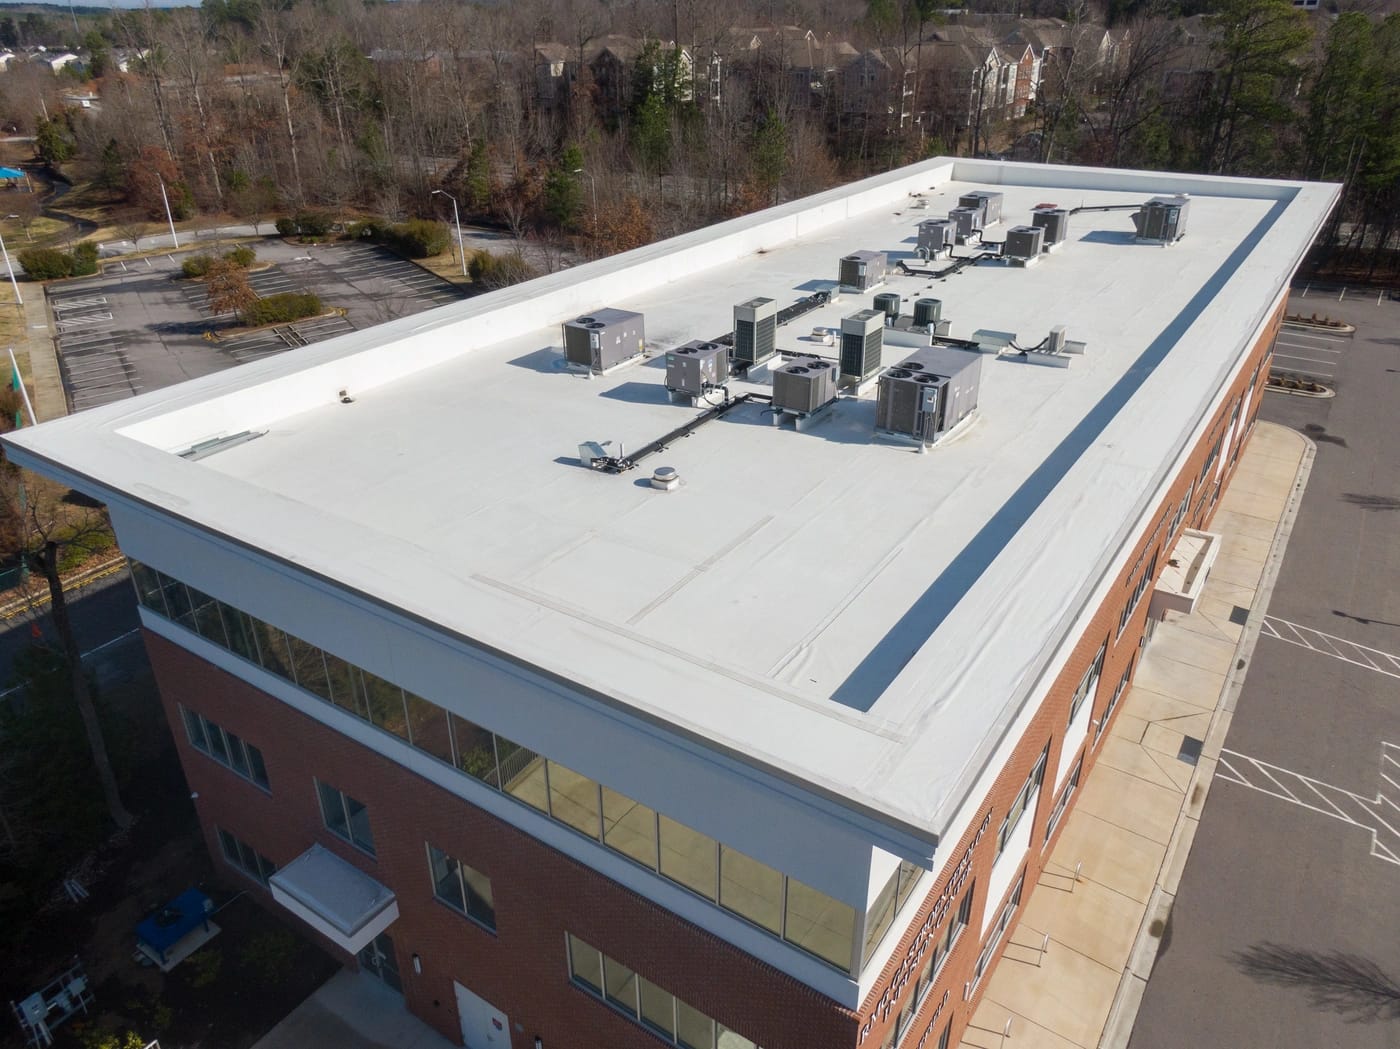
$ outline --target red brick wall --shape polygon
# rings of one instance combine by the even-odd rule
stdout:
[[[530,1049],[536,1034],[549,1046],[655,1049],[657,1038],[569,983],[564,936],[567,930],[766,1049],[849,1049],[855,1043],[855,1018],[829,999],[488,814],[149,631],[146,641],[185,769],[211,852],[224,865],[213,828],[220,825],[282,866],[317,841],[396,891],[401,917],[389,928],[410,1009],[455,1041],[461,1041],[452,979],[489,1001],[525,1029],[512,1035],[515,1049]],[[425,848],[426,840],[491,878],[499,935],[493,935],[434,899]],[[262,750],[270,777],[270,796],[190,747],[175,704],[184,703]],[[323,828],[312,777],[342,789],[367,805],[377,857],[369,857]],[[421,956],[423,974],[413,974],[411,956]],[[227,866],[230,882],[242,885],[242,876]]]
[[[987,907],[999,912],[1005,900],[985,900],[995,851],[995,834],[1043,748],[1053,737],[1047,769],[1037,802],[1018,921],[1079,792],[1072,799],[1051,840],[1045,844],[1044,832],[1059,784],[1050,782],[1067,725],[1072,695],[1106,640],[1108,646],[1091,717],[1100,721],[1119,681],[1138,651],[1151,599],[1150,586],[1121,635],[1115,638],[1121,612],[1132,591],[1133,582],[1150,561],[1154,549],[1159,549],[1158,574],[1164,565],[1167,528],[1181,500],[1201,472],[1216,438],[1225,432],[1237,399],[1244,396],[1256,363],[1264,361],[1271,350],[1283,313],[1282,305],[1250,353],[1250,359],[1156,511],[1069,660],[1057,678],[1015,752],[984,801],[981,812],[990,812],[990,827],[974,855],[969,877],[977,880],[977,896],[971,920],[916,1017],[900,1046],[916,1046],[936,1013],[937,1019],[925,1047],[933,1047],[945,1023],[954,1021],[950,1046],[956,1046],[987,982],[986,974],[968,1003],[963,1001],[964,984],[970,983],[982,944],[977,937]],[[946,855],[946,865],[931,884],[932,893],[921,907],[857,1015],[862,1025],[857,1043],[867,1049],[879,1049],[916,985],[911,977],[898,993],[890,993],[905,978],[901,969],[912,948],[917,950],[921,928],[981,823],[980,819]],[[1203,527],[1215,511],[1211,500],[1214,466],[1203,489],[1199,485],[1183,527]],[[1258,367],[1255,390],[1248,421],[1241,415],[1239,440],[1257,414],[1267,379],[1267,366]],[[1079,786],[1087,780],[1099,752],[1094,745],[1096,726],[1090,726]],[[1003,938],[998,957],[1015,928],[1015,921]],[[1073,754],[1062,765],[1066,775],[1073,766]],[[1165,512],[1169,523],[1152,535]],[[1220,487],[1227,485],[1232,473],[1228,465]]]

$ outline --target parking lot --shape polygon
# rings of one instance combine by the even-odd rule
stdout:
[[[61,372],[70,410],[80,411],[333,337],[460,300],[465,291],[417,266],[373,245],[292,245],[271,237],[256,245],[260,264],[272,263],[249,274],[249,283],[260,296],[297,291],[316,292],[329,315],[241,334],[231,317],[215,317],[209,309],[205,284],[181,278],[181,264],[186,255],[175,254],[108,262],[101,277],[53,283],[47,290]]]
[[[1316,328],[1284,323],[1275,344],[1273,371],[1297,375],[1305,375],[1330,383],[1335,382],[1341,357],[1347,350],[1352,340],[1349,334],[1321,333]]]

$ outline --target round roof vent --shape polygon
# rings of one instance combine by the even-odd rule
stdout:
[[[890,378],[899,379],[907,379],[912,377],[914,373],[903,368],[892,368],[888,374]]]

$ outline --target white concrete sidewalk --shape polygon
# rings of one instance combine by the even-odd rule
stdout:
[[[371,974],[342,969],[255,1044],[252,1049],[451,1049],[453,1044],[407,1011],[401,997]]]

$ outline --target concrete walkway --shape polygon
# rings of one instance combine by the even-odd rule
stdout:
[[[1210,527],[1224,539],[1195,614],[1173,615],[1158,626],[1110,731],[1098,742],[1101,752],[961,1043],[971,1049],[1117,1049],[1126,1046],[1205,800],[1313,458],[1313,444],[1294,431],[1264,422],[1258,423]],[[1178,757],[1185,736],[1205,741],[1195,766]]]
[[[449,1049],[454,1045],[407,1011],[401,998],[373,975],[341,970],[256,1043],[251,1049]]]

